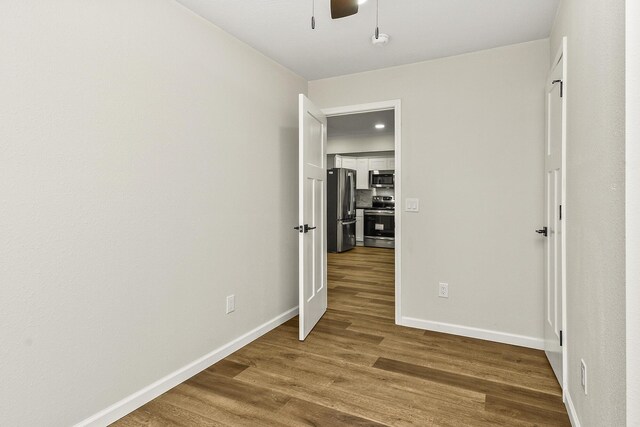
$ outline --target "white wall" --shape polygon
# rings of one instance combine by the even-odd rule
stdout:
[[[491,338],[513,340],[536,346],[542,345],[542,239],[533,231],[543,224],[543,204],[544,86],[548,68],[548,39],[422,63],[309,82],[309,95],[320,107],[333,107],[400,98],[402,103],[402,198],[419,197],[421,210],[418,214],[402,213],[402,315],[428,328],[439,322],[463,326],[466,333],[477,333],[469,328],[482,328],[496,333]],[[450,299],[437,298],[439,281],[450,283]]]
[[[290,228],[297,220],[297,93],[306,92],[307,82],[170,0],[55,1],[0,1],[0,310],[0,412],[3,425],[69,425],[91,415],[297,305],[297,239]],[[225,315],[225,295],[236,293],[236,313]],[[264,177],[270,177],[266,192]]]
[[[568,391],[579,421],[583,426],[623,426],[625,422],[625,170],[624,116],[625,112],[624,72],[624,1],[578,0],[562,0],[551,38],[551,55],[555,53],[564,35],[568,37],[567,70],[567,195],[566,218],[567,248],[567,321]],[[588,396],[582,391],[580,379],[580,359],[585,359],[588,370]]]
[[[640,272],[640,3],[636,0],[626,0],[626,151],[626,281],[627,285],[626,296],[627,317],[626,322],[626,335],[627,425],[631,427],[640,420]]]
[[[355,153],[370,152],[393,151],[395,148],[394,134],[388,134],[349,136],[334,136],[327,139],[327,154],[333,154]]]

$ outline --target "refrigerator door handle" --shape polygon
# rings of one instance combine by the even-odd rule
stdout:
[[[348,198],[349,198],[348,205],[348,214],[350,215],[354,213],[354,201],[355,197],[354,186],[354,179],[353,175],[355,175],[351,172],[347,172],[347,176]]]

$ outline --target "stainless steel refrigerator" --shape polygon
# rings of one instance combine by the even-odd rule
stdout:
[[[355,170],[342,168],[335,168],[327,170],[327,244],[329,252],[343,252],[354,248],[356,244],[356,172]]]

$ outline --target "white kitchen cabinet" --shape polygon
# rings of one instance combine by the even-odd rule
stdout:
[[[370,158],[369,161],[369,170],[387,170],[387,158],[384,158],[380,157],[378,158]]]
[[[344,168],[356,170],[357,168],[357,158],[353,157],[342,157],[342,166],[340,167]]]
[[[387,164],[386,170],[395,170],[395,158],[393,157],[389,158],[386,158]]]
[[[357,158],[357,165],[356,170],[357,172],[356,189],[369,189],[369,158]]]
[[[348,157],[340,155],[336,155],[335,158],[334,167],[337,168],[344,168],[356,170],[357,168],[357,158],[353,157]]]
[[[364,210],[362,209],[356,209],[356,242],[363,242],[364,240],[363,231],[364,233]]]
[[[341,168],[342,166],[342,156],[338,155],[335,155],[334,160],[334,167],[337,168]]]

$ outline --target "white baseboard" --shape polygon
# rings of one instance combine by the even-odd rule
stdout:
[[[581,427],[577,413],[569,392],[568,389],[565,392],[565,404],[569,417],[572,427]]]
[[[148,402],[200,372],[273,329],[294,317],[298,314],[298,306],[270,320],[251,331],[211,352],[123,399],[75,425],[75,427],[96,426],[105,426],[114,422]]]
[[[541,350],[545,348],[543,339],[520,335],[501,332],[471,327],[406,317],[401,317],[400,325],[410,327],[462,336],[486,340]]]

